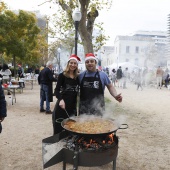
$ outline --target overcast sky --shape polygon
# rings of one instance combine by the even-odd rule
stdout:
[[[127,35],[133,32],[138,30],[155,31],[167,31],[167,15],[170,14],[170,0],[113,0],[113,4],[111,10],[107,11],[103,11],[99,13],[98,21],[99,20],[105,23],[104,24],[105,33],[111,37],[110,41],[108,41],[107,45],[113,45],[114,38],[118,35]],[[4,0],[5,3],[12,9],[36,10],[40,10],[42,14],[47,14],[48,16],[51,12],[48,4],[39,6],[37,6],[46,0],[31,0],[27,1],[23,0]],[[51,10],[54,12],[55,10],[53,6],[52,6]]]
[[[167,31],[167,15],[170,14],[170,0],[113,0],[113,4],[112,8],[108,13],[104,12],[101,13],[103,22],[105,23],[106,31],[111,37],[112,35],[112,40],[114,40],[115,36],[118,35],[128,35],[128,34],[138,30],[155,31]]]

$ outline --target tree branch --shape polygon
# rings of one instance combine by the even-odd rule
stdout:
[[[39,6],[40,6],[48,2],[51,2],[53,0],[48,0],[50,1],[46,1],[38,5]]]

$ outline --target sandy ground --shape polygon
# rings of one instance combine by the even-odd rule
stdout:
[[[116,134],[119,138],[119,145],[117,161],[117,170],[170,170],[170,91],[164,88],[160,90],[153,87],[145,87],[143,91],[136,91],[136,85],[132,84],[128,84],[128,89],[123,89],[117,88],[118,92],[122,93],[123,99],[123,103],[118,103],[110,96],[106,90],[106,96],[112,100],[107,106],[108,111],[115,119],[119,119],[129,125],[128,129],[123,130],[119,129]],[[43,170],[42,153],[42,139],[46,138],[52,135],[52,122],[51,115],[47,115],[39,112],[39,86],[36,82],[32,91],[30,88],[30,84],[27,83],[23,93],[16,92],[17,101],[14,105],[10,105],[8,95],[5,96],[8,103],[8,116],[3,123],[3,131],[0,135],[0,170]],[[79,167],[79,170],[112,170],[112,163],[98,167]],[[62,170],[62,162],[47,169],[48,170]],[[68,165],[67,168],[69,170],[73,169],[72,165]],[[51,103],[51,109],[53,109],[55,102]],[[56,101],[55,97],[53,101]]]

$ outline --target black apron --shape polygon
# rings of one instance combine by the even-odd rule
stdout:
[[[76,116],[77,114],[77,101],[78,85],[78,81],[74,79],[69,78],[65,78],[63,87],[65,87],[61,90],[62,98],[65,102],[67,113],[68,111],[69,116]],[[60,133],[63,129],[61,125],[62,120],[68,118],[67,114],[59,105],[59,101],[60,103],[59,99],[56,103],[53,113],[52,117],[53,125],[54,134]],[[57,123],[56,121],[57,119]]]
[[[86,73],[86,71],[84,75],[84,76],[80,85],[80,103],[79,114],[87,114],[102,115],[102,112],[103,114],[105,104],[104,99],[104,91],[102,87],[102,83],[100,77],[99,72],[97,71],[94,77],[85,77]]]

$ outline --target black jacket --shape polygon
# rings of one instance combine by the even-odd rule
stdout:
[[[40,73],[38,77],[38,83],[41,84],[49,85],[53,83],[51,82],[56,82],[57,80],[57,79],[53,77],[53,74],[51,70],[47,67],[45,67]]]
[[[122,70],[120,67],[117,71],[117,79],[121,79],[123,75]]]
[[[52,102],[53,102],[53,88],[52,83],[57,81],[57,79],[53,77],[53,74],[51,70],[47,67],[45,67],[40,73],[38,77],[38,83],[40,84],[44,84],[49,86],[49,96],[48,94],[49,98],[49,101]]]
[[[4,94],[4,92],[1,85],[0,86],[0,117],[2,118],[7,116],[7,111],[6,102]],[[2,130],[2,126],[0,122],[0,134]]]

